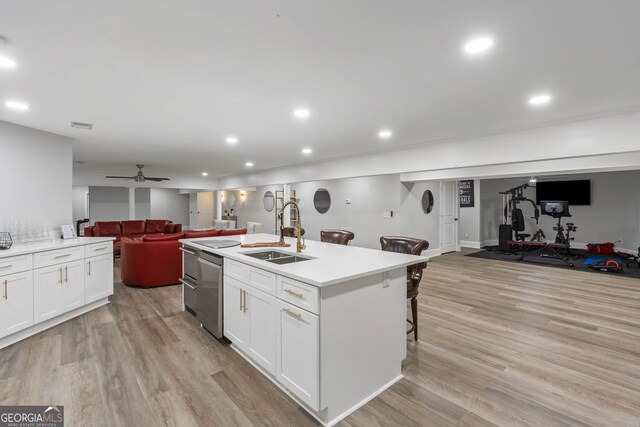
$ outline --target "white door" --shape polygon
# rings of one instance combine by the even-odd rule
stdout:
[[[33,273],[29,271],[1,277],[0,278],[0,292],[3,296],[0,300],[0,338],[14,333],[33,325]]]
[[[258,290],[250,288],[246,288],[247,296],[246,309],[249,319],[249,338],[246,351],[253,360],[268,372],[274,375],[276,371],[275,364],[276,336],[276,309],[274,297]]]
[[[106,255],[90,258],[85,261],[85,303],[90,303],[106,297],[113,294],[113,257],[111,253]]]
[[[59,265],[55,265],[34,270],[34,323],[38,323],[49,319],[61,314],[60,309],[60,302],[63,283],[64,285],[64,266]]]
[[[224,300],[224,336],[230,340],[236,346],[244,350],[246,347],[248,339],[248,317],[245,310],[245,291],[241,283],[225,275],[224,280],[223,298]]]
[[[287,389],[314,410],[319,410],[319,327],[318,316],[277,299],[277,321],[276,332],[277,336],[276,353],[276,376],[279,382],[284,385]]]
[[[214,216],[214,192],[201,192],[197,194],[197,228],[211,228],[213,224]]]
[[[62,286],[61,311],[63,313],[74,309],[84,305],[84,279],[85,269],[84,260],[79,260],[64,265],[64,282]]]
[[[199,228],[197,226],[197,193],[190,193],[189,196],[189,225],[191,229]]]
[[[457,182],[453,181],[449,181],[441,183],[441,230],[440,234],[441,238],[441,252],[446,253],[456,251],[458,240],[458,213]]]

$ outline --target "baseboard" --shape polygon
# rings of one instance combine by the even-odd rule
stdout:
[[[459,246],[462,247],[469,248],[480,249],[481,247],[481,242],[477,241],[462,241],[462,239],[459,243]]]
[[[442,255],[441,254],[441,248],[437,247],[439,248],[430,249],[425,251],[423,251],[421,255],[430,258],[438,256]]]
[[[500,243],[499,242],[496,238],[496,240],[488,240],[482,241],[480,242],[481,246],[481,247],[492,246],[496,246]]]

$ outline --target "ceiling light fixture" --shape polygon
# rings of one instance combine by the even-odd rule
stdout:
[[[253,167],[254,165],[254,163],[250,162],[246,162],[245,165],[247,167]]]
[[[86,130],[90,130],[93,128],[93,124],[89,123],[78,122],[72,121],[71,123],[71,127],[73,128]]]
[[[532,176],[529,181],[531,183],[535,183],[537,182],[537,178],[533,176]]]
[[[378,136],[383,139],[387,139],[391,137],[392,135],[392,131],[388,129],[384,129],[379,131]]]
[[[310,112],[308,109],[304,108],[299,108],[294,110],[293,114],[296,118],[301,119],[306,119],[310,116]]]
[[[486,37],[482,37],[484,38],[479,38],[471,40],[464,45],[465,52],[472,54],[479,53],[483,52],[491,48],[494,42],[492,38]]]
[[[208,176],[208,172],[202,172],[202,176]]]
[[[230,136],[226,138],[226,142],[230,144],[234,144],[238,142],[238,138],[234,136]]]
[[[25,103],[17,101],[6,101],[5,104],[7,107],[15,110],[19,110],[23,111],[29,109],[29,106]]]
[[[308,148],[304,148],[300,151],[302,151],[302,153],[307,155],[312,154],[312,149]]]
[[[16,66],[16,62],[8,57],[0,56],[0,67],[5,68],[13,68]]]
[[[546,94],[540,94],[542,95],[538,95],[531,97],[528,101],[530,105],[540,105],[545,104],[551,101],[552,97],[550,95]]]

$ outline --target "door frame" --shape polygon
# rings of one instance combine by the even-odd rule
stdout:
[[[440,181],[440,217],[439,222],[440,252],[442,255],[442,241],[444,234],[444,225],[443,221],[444,207],[444,183],[453,183],[454,185],[454,233],[455,251],[457,252],[461,251],[459,235],[459,222],[460,212],[458,188],[459,184],[458,180],[447,180],[445,181]]]

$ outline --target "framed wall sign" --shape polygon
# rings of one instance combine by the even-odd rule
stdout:
[[[459,205],[461,208],[466,207],[474,207],[474,180],[460,180],[459,183]]]

